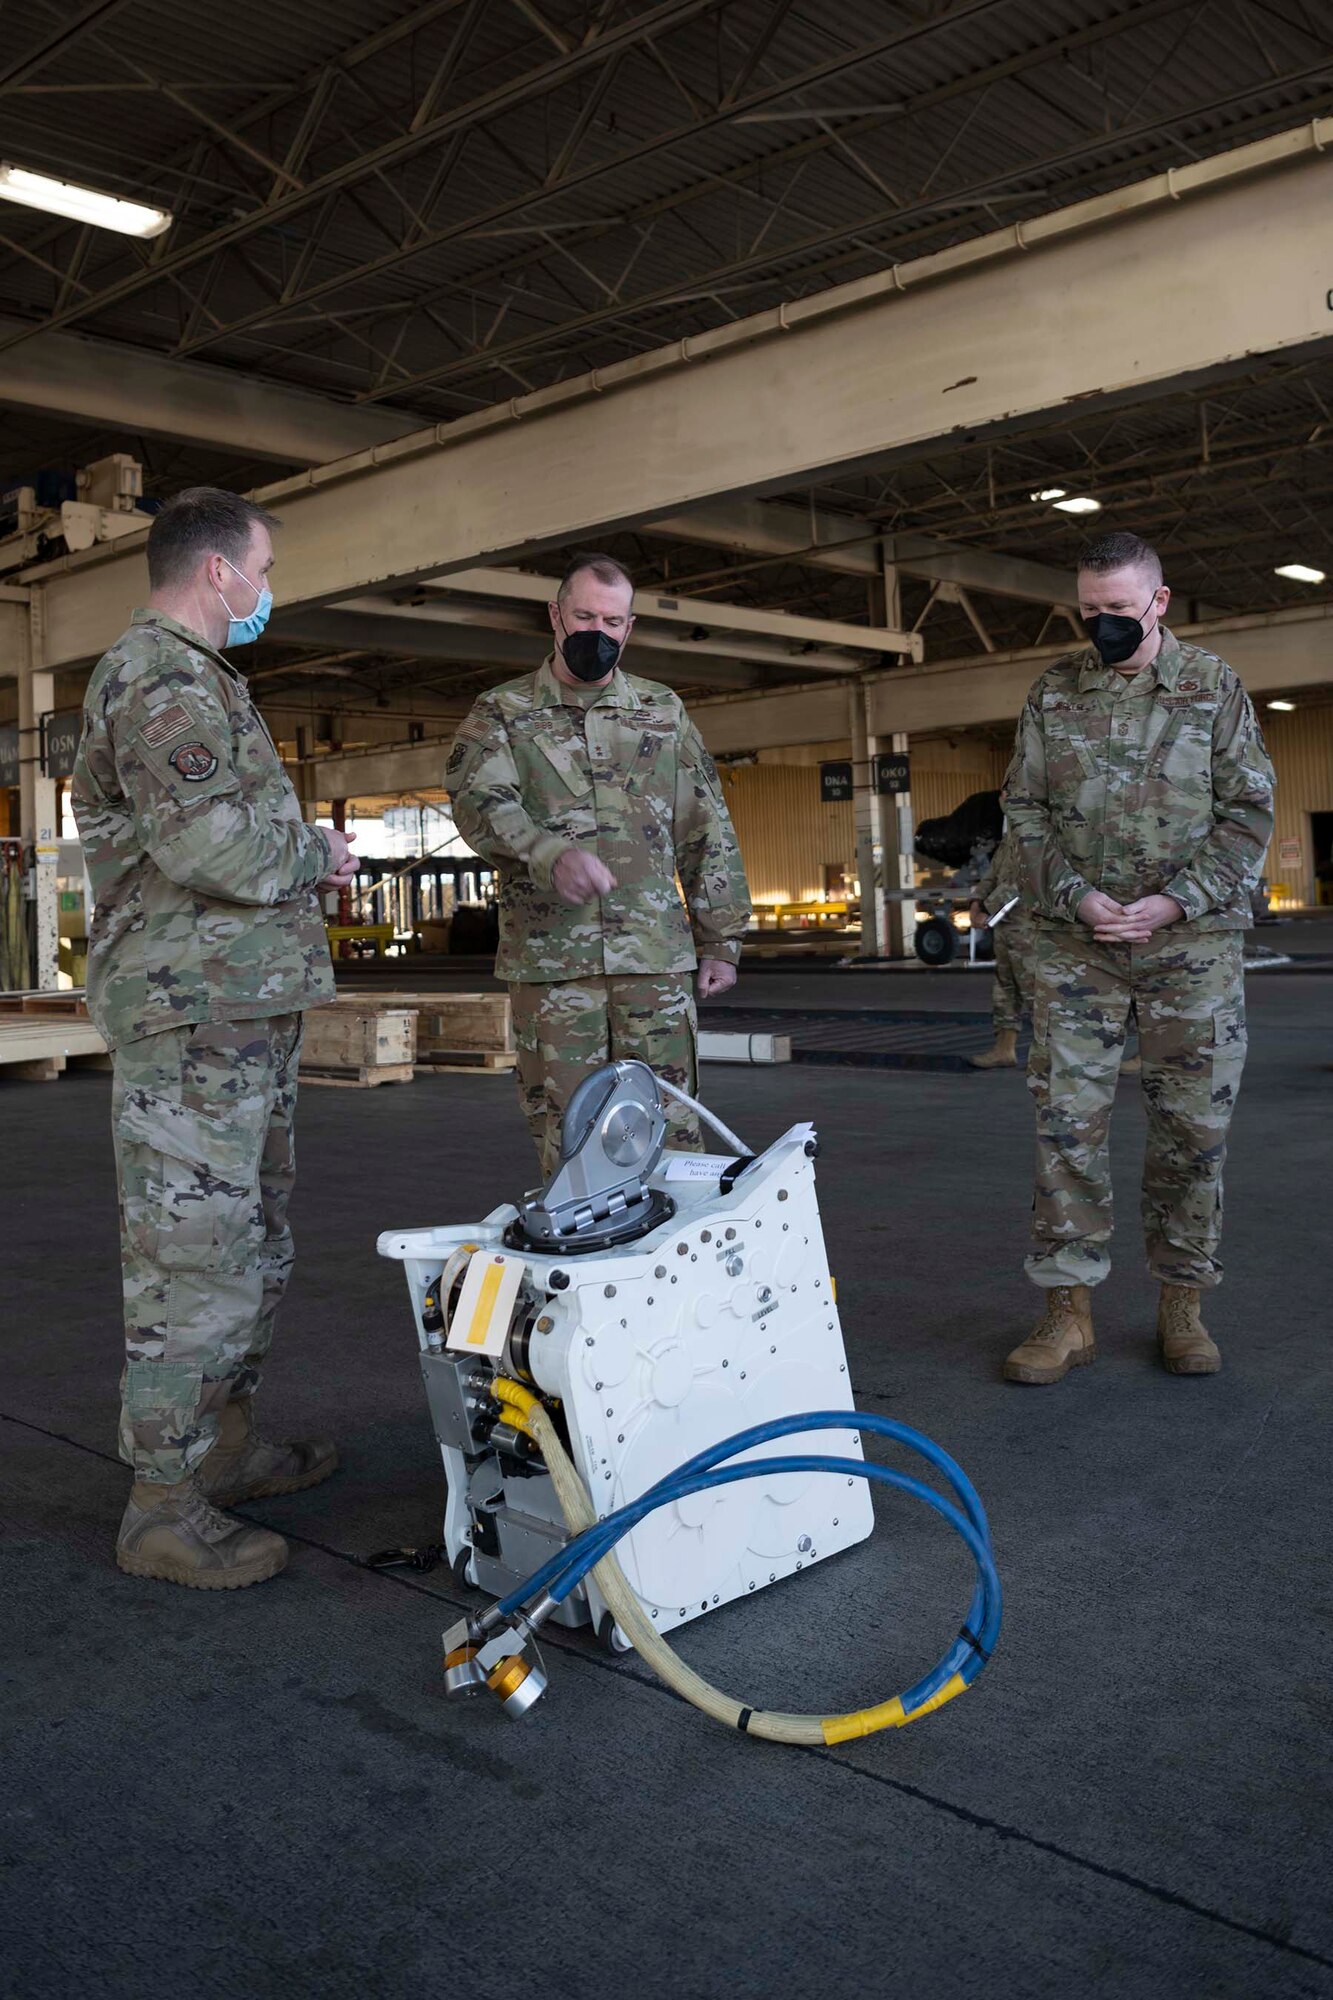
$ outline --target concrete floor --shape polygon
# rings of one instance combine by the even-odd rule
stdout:
[[[476,1216],[530,1180],[528,1144],[508,1081],[456,1075],[368,1093],[308,1089],[300,1111],[299,1264],[264,1402],[270,1424],[335,1431],[346,1468],[322,1489],[248,1510],[293,1536],[289,1571],[246,1593],[210,1596],[122,1578],[110,1556],[127,1480],[113,1453],[119,1338],[107,1078],[0,1085],[5,1290],[0,1445],[4,1765],[0,1993],[17,1996],[393,1996],[422,1994],[760,1996],[1333,1996],[1327,1446],[1333,1402],[1326,1248],[1332,979],[1312,974],[1252,980],[1252,1054],[1228,1171],[1229,1279],[1210,1312],[1228,1364],[1218,1379],[1174,1381],[1155,1365],[1134,1198],[1143,1122],[1135,1085],[1123,1084],[1114,1139],[1122,1218],[1119,1265],[1098,1300],[1101,1360],[1051,1391],[1005,1387],[998,1365],[1034,1305],[1020,1268],[1030,1190],[1031,1114],[1022,1078],[803,1070],[708,1073],[709,1096],[746,1137],[762,1141],[805,1115],[821,1125],[824,1218],[860,1402],[922,1426],[961,1459],[989,1506],[1007,1602],[996,1661],[967,1697],[919,1725],[829,1753],[784,1751],[722,1732],[666,1693],[639,1666],[566,1641],[547,1698],[517,1727],[486,1706],[444,1706],[437,1641],[457,1596],[444,1578],[369,1573],[366,1553],[437,1537],[442,1489],[398,1270],[373,1254],[379,1228]],[[890,1496],[871,1544],[684,1634],[685,1656],[757,1705],[838,1708],[880,1698],[911,1681],[957,1628],[968,1567],[939,1523]],[[984,1004],[984,983],[940,974],[941,1005]],[[872,975],[852,1004],[891,1005]]]

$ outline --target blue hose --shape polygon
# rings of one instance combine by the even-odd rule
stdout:
[[[811,1471],[862,1477],[913,1495],[945,1519],[966,1544],[977,1567],[977,1582],[965,1621],[958,1636],[937,1666],[900,1699],[909,1712],[926,1703],[956,1675],[969,1685],[983,1670],[998,1640],[1002,1611],[1001,1588],[992,1555],[988,1522],[977,1493],[956,1462],[924,1435],[888,1418],[843,1410],[808,1413],[778,1420],[738,1433],[681,1465],[638,1498],[586,1529],[499,1603],[496,1610],[507,1617],[544,1591],[559,1603],[570,1594],[605,1555],[649,1513],[682,1497],[745,1479]],[[834,1429],[865,1431],[908,1446],[942,1473],[962,1504],[962,1512],[925,1483],[887,1467],[862,1460],[813,1455],[761,1459],[737,1466],[723,1463],[754,1447],[794,1433]]]

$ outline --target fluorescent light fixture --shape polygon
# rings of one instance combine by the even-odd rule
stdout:
[[[1075,496],[1058,500],[1054,504],[1058,510],[1078,515],[1090,514],[1101,510],[1101,502],[1090,496]]]
[[[1297,562],[1275,567],[1275,574],[1293,580],[1313,585],[1324,583],[1326,572]]]
[[[8,163],[0,162],[0,199],[143,239],[158,236],[172,225],[172,213],[53,178]]]
[[[1290,700],[1280,699],[1273,699],[1266,704],[1268,709],[1286,712],[1295,711],[1296,704]]]
[[[1033,502],[1053,502],[1064,498],[1067,490],[1061,487],[1054,486],[1032,492],[1030,497]]]

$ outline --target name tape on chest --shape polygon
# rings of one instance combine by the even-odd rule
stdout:
[[[1176,693],[1159,692],[1157,696],[1158,705],[1173,712],[1191,709],[1212,712],[1217,706],[1216,700],[1210,691],[1199,690],[1197,683],[1192,686],[1181,682]]]

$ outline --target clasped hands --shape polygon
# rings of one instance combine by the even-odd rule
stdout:
[[[329,846],[331,866],[328,872],[318,885],[320,890],[341,890],[353,881],[359,869],[359,863],[351,845],[357,837],[355,832],[345,833],[334,828],[324,827],[322,831]]]
[[[1124,906],[1095,888],[1082,899],[1077,912],[1078,920],[1091,928],[1099,941],[1111,943],[1145,943],[1158,931],[1181,920],[1185,914],[1181,905],[1172,897],[1156,894],[1141,898]]]
[[[617,886],[616,877],[598,856],[576,846],[571,846],[561,853],[552,868],[552,885],[559,898],[568,905],[578,906],[603,895]],[[697,983],[698,999],[706,1000],[728,990],[736,981],[736,968],[726,961],[704,957],[700,960]]]

